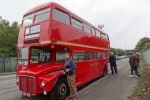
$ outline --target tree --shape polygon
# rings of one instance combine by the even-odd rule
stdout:
[[[138,52],[143,52],[150,48],[150,38],[145,37],[141,39],[140,39],[135,48],[135,51]]]
[[[10,24],[10,22],[6,20],[2,19],[0,22],[0,56],[16,56],[16,46],[18,35],[19,30],[19,26],[17,22],[14,22]]]
[[[112,49],[111,47],[110,52],[113,52],[114,55],[122,56],[123,55],[127,55],[127,51],[125,50],[113,48]]]

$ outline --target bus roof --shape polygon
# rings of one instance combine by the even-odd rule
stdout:
[[[65,8],[59,4],[55,2],[50,2],[48,3],[42,4],[38,6],[31,9],[24,14],[24,16],[25,16],[32,13],[40,10],[41,9],[45,8],[46,7],[53,6],[57,8],[59,8],[69,14],[73,17],[74,17],[78,20],[82,22],[91,26],[92,27],[93,27],[101,32],[101,33],[106,34],[108,34],[104,32],[90,23],[86,21],[77,15]]]

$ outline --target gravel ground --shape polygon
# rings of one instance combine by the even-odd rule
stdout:
[[[134,90],[130,98],[130,100],[150,100],[150,68],[148,65],[145,69],[144,67],[144,71],[138,82],[138,84]]]

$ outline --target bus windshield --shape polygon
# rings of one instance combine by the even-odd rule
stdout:
[[[28,63],[28,48],[20,48],[22,49],[18,49],[18,64],[25,65],[29,64]]]
[[[48,48],[44,47],[40,48],[32,47],[31,50],[31,58],[30,63],[48,63],[50,60],[50,50]]]

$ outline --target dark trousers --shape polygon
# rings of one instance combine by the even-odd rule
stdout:
[[[113,75],[115,71],[116,75],[118,71],[117,70],[117,65],[110,65],[110,67]]]
[[[133,75],[134,73],[135,70],[135,73],[137,76],[139,75],[138,70],[138,66],[131,66],[131,75]]]

